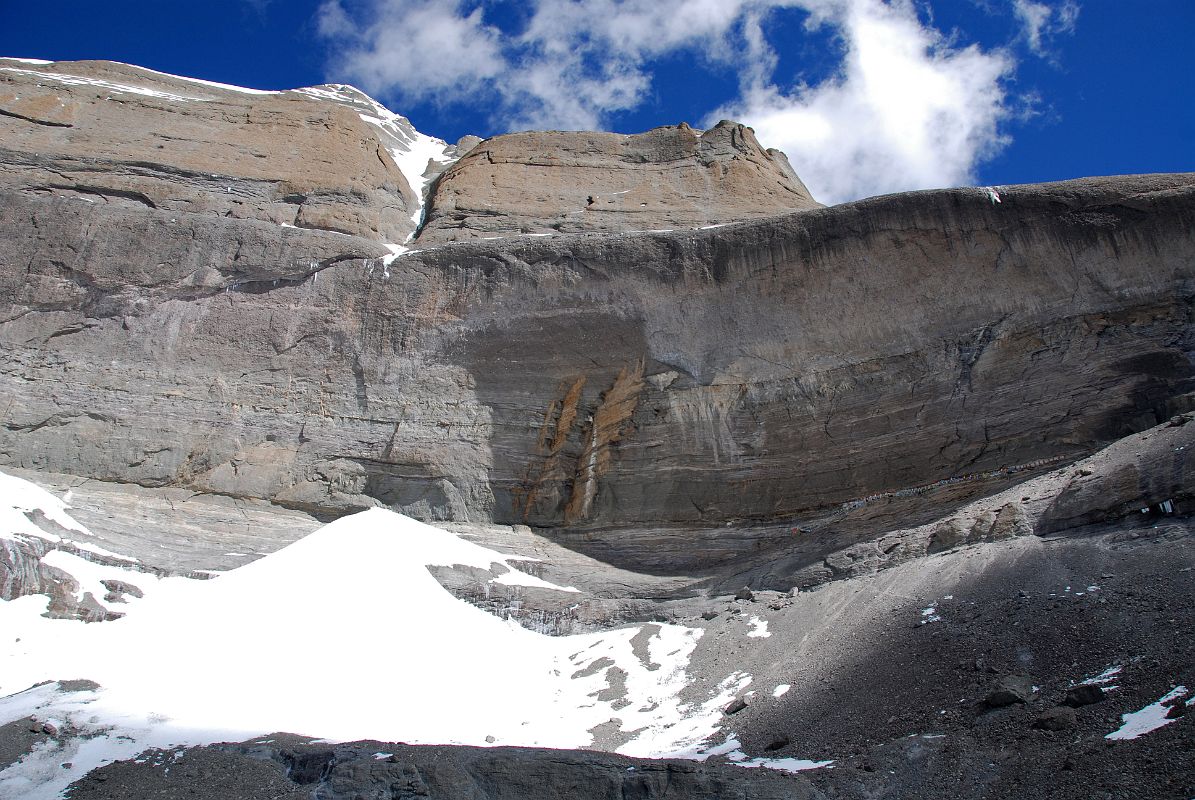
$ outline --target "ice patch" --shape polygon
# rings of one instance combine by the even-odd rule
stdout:
[[[925,624],[938,622],[942,620],[942,618],[938,613],[938,603],[934,602],[929,607],[922,609],[920,613],[922,618],[918,624]]]
[[[631,742],[616,750],[619,754],[643,757],[677,758],[702,761],[715,754],[703,745],[717,730],[723,718],[722,709],[751,683],[753,677],[743,672],[736,672],[721,681],[713,694],[701,704],[695,706],[678,704],[677,709],[682,717],[678,722],[657,730],[660,736],[654,740],[655,747],[644,747],[652,741]]]
[[[136,559],[126,557],[92,544],[45,531],[32,522],[28,515],[39,513],[47,519],[63,529],[85,535],[91,535],[89,531],[66,513],[67,503],[31,482],[0,472],[0,540],[11,539],[14,535],[38,538],[54,543],[62,543],[79,550],[130,563],[136,563]]]
[[[538,577],[512,568],[508,566],[508,571],[492,579],[490,583],[512,586],[543,588],[565,592],[579,593],[579,590],[574,587],[565,587],[549,582]]]
[[[1169,710],[1168,702],[1173,701],[1185,696],[1188,692],[1187,687],[1179,685],[1164,695],[1157,701],[1135,712],[1122,714],[1123,725],[1117,730],[1106,735],[1105,739],[1114,740],[1132,740],[1172,723],[1177,720],[1165,716]]]
[[[741,743],[737,738],[735,733],[731,732],[724,743],[699,751],[697,755],[693,756],[693,760],[705,761],[711,757],[723,756],[734,765],[746,768],[764,768],[789,772],[797,772],[831,766],[834,760],[818,761],[793,758],[750,758],[743,752]]]
[[[775,698],[779,698],[786,694],[791,689],[791,685],[787,684],[779,684],[774,689],[772,695]]]
[[[143,67],[135,67],[140,71],[173,79],[217,89],[253,95],[276,95],[282,92],[273,90],[262,90],[211,81],[161,72]]]
[[[205,102],[206,98],[178,94],[99,79],[44,71],[27,70],[13,67],[0,67],[2,71],[30,76],[69,86],[96,87],[119,93],[134,94],[168,100],[194,102]]]
[[[756,758],[749,760],[735,762],[737,766],[748,768],[764,768],[794,773],[831,766],[834,762],[833,760],[817,761],[793,758]]]
[[[417,229],[422,223],[426,208],[432,176],[426,174],[432,161],[444,168],[455,160],[449,154],[450,146],[442,140],[423,134],[416,130],[406,118],[391,112],[375,102],[377,115],[359,114],[362,120],[381,129],[385,135],[383,142],[389,154],[406,179],[417,199],[416,207],[411,218]]]
[[[1108,668],[1098,675],[1084,679],[1077,685],[1106,685],[1114,682],[1122,671],[1123,667],[1120,665],[1115,665]]]
[[[750,638],[766,638],[772,636],[768,631],[768,622],[755,616],[751,616],[748,621],[751,628],[746,635]]]

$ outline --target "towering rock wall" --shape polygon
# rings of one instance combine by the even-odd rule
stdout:
[[[351,87],[325,87],[283,92],[254,91],[188,80],[111,62],[67,62],[47,64],[0,59],[0,187],[27,195],[70,196],[84,201],[320,229],[398,243],[406,241],[420,220],[422,175],[431,157],[446,163],[454,154],[450,147],[417,133],[405,119],[393,115]]]
[[[325,515],[380,503],[424,518],[525,523],[620,548],[656,565],[725,557],[793,533],[864,535],[898,519],[907,526],[927,486],[948,485],[954,500],[976,495],[1014,470],[1056,465],[1191,406],[1191,307],[1195,266],[1195,175],[1136,176],[986,190],[960,189],[897,195],[710,229],[652,233],[534,237],[442,244],[393,259],[373,228],[364,236],[280,226],[276,221],[186,205],[192,177],[161,183],[152,203],[112,201],[113,161],[95,161],[92,183],[106,191],[83,199],[80,180],[58,189],[21,165],[41,155],[7,148],[0,211],[0,465],[269,500]],[[32,142],[52,127],[16,115],[10,103],[7,122]],[[290,121],[323,142],[329,128]]]
[[[596,232],[602,233],[700,227],[819,207],[781,152],[761,147],[750,128],[724,120],[707,132],[696,131],[684,123],[635,135],[587,132],[526,132],[495,137],[477,145],[438,179],[419,240],[421,244],[509,235]]]

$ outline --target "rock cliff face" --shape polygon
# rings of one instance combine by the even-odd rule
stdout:
[[[505,182],[540,166],[514,158],[518,136],[484,142],[440,179],[419,250],[393,260],[383,242],[411,230],[411,204],[380,127],[360,119],[366,100],[344,89],[246,95],[171,78],[168,92],[213,98],[178,100],[113,88],[126,66],[11,64],[0,75],[23,83],[5,95],[0,274],[0,465],[272,501],[325,516],[379,503],[424,518],[528,524],[638,569],[688,568],[810,536],[829,548],[898,520],[905,525],[1038,469],[1057,465],[1191,407],[1191,307],[1195,266],[1195,175],[1135,176],[1029,186],[920,192],[819,209],[791,180],[760,200],[761,213],[804,205],[807,210],[709,230],[516,238],[429,246],[438,237],[517,229],[568,216],[580,166],[549,186],[533,213],[450,216],[445,197],[472,197],[487,162]],[[726,124],[700,136],[683,128],[592,141],[598,152],[675,154],[683,165],[670,177],[655,154],[640,167],[601,170],[594,203],[623,179],[681,196],[694,164],[709,157],[709,174],[785,174],[783,158],[759,151],[744,128]],[[705,225],[706,217],[679,202],[666,205],[667,225]],[[632,209],[583,212],[598,230],[618,229]],[[331,215],[323,224],[298,227],[310,201]],[[263,114],[260,146],[228,148],[223,135],[252,139]],[[744,202],[732,193],[719,215]]]
[[[419,242],[427,243],[510,235],[591,232],[602,233],[700,227],[819,207],[791,167],[783,153],[761,147],[749,127],[724,120],[705,133],[685,125],[658,128],[637,135],[585,132],[526,132],[495,137],[476,146],[438,179]]]
[[[23,629],[2,642],[14,668],[0,674],[0,795],[58,792],[87,797],[1192,797],[1195,173],[918,192],[818,208],[778,154],[762,151],[743,127],[726,123],[700,135],[684,126],[633,136],[526,133],[452,148],[344,85],[262,94],[103,63],[49,64],[0,60],[0,598]],[[143,639],[118,638],[140,615],[171,609],[159,576],[209,577],[246,566],[319,528],[330,517],[378,504],[442,524],[511,564],[425,559],[445,606],[389,596],[428,576],[393,570],[429,543],[377,557],[381,540],[324,530],[326,549],[246,580],[290,659],[382,664],[368,698],[434,697],[420,679],[395,677],[389,657],[360,658],[377,631],[418,664],[464,637],[477,657],[443,659],[471,670],[483,692],[507,690],[483,646],[443,621],[462,599],[541,634],[623,635],[626,650],[550,661],[553,676],[589,681],[577,710],[608,702],[588,746],[613,751],[642,731],[663,736],[648,751],[705,759],[704,764],[633,760],[607,753],[374,742],[335,745],[284,734],[201,748],[143,749],[171,741],[215,740],[168,717],[97,702]],[[197,638],[213,601],[184,623],[176,613],[150,617],[150,639],[186,642],[184,658],[209,658],[244,678],[245,651],[221,621],[242,616],[243,601]],[[351,681],[323,667],[284,682],[254,659],[248,692],[279,698],[279,707],[342,712],[337,686]],[[665,622],[688,628],[692,650],[676,663]],[[642,676],[666,677],[661,702],[637,699]],[[675,699],[673,722],[630,724]],[[1151,714],[1155,733],[1121,735]],[[41,603],[59,631],[42,639]],[[468,715],[495,711],[475,694]],[[410,521],[376,523],[385,537]]]
[[[456,151],[415,131],[408,121],[390,113],[352,87],[330,86],[283,92],[254,91],[189,80],[111,62],[30,63],[0,58],[0,187],[26,196],[70,197],[105,205],[236,220],[255,220],[337,232],[397,243],[405,241],[419,222],[424,173],[430,159],[449,162]]]

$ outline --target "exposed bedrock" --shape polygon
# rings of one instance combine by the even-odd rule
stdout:
[[[953,503],[1074,458],[1191,407],[1191,307],[1195,267],[1195,175],[1160,175],[1001,188],[998,203],[985,190],[963,189],[897,195],[708,230],[446,244],[384,263],[384,248],[365,239],[240,220],[0,193],[0,342],[0,464],[261,499],[328,515],[379,503],[425,518],[520,523],[553,530],[564,542],[657,569],[688,568],[767,547],[848,507],[859,535],[943,516],[942,503],[917,503],[926,486],[941,484]]]
[[[64,62],[42,65],[0,58],[0,187],[30,195],[67,196],[104,205],[157,208],[171,212],[259,220],[401,242],[415,229],[421,199],[396,164],[388,147],[406,149],[417,134],[406,120],[383,121],[375,103],[349,87],[325,87],[283,92],[256,92],[183,79],[127,65],[100,61]]]
[[[781,152],[761,147],[750,127],[724,120],[708,131],[697,131],[683,123],[632,135],[595,132],[532,131],[503,135],[481,142],[438,178],[418,240],[421,244],[506,235],[625,231],[701,227],[819,207]]]
[[[401,798],[509,800],[634,798],[640,800],[681,797],[702,800],[745,798],[762,800],[811,800],[822,797],[803,776],[727,765],[709,765],[677,760],[642,760],[594,751],[504,747],[424,746],[370,742],[322,745],[286,733],[244,743],[222,744],[185,751],[150,751],[150,758],[115,763],[92,773],[69,790],[79,800],[106,800],[132,793],[140,796],[212,798],[240,797],[315,798],[322,800],[359,800],[363,798]],[[176,776],[160,767],[170,757]]]

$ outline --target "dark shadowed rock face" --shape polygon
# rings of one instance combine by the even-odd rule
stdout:
[[[499,136],[479,144],[438,179],[418,242],[425,243],[525,234],[625,231],[700,227],[819,207],[780,151],[762,148],[749,127],[724,120],[705,133],[684,125],[657,128],[638,135],[586,132],[526,132]]]
[[[640,800],[663,798],[785,800],[804,800],[820,796],[803,776],[723,765],[709,766],[683,761],[651,761],[595,752],[502,747],[417,746],[376,742],[322,745],[282,734],[256,741],[180,751],[151,751],[136,761],[119,762],[95,771],[73,786],[70,795],[78,800],[98,800],[134,796],[170,798],[317,798],[321,800],[359,800],[363,798],[427,798],[431,800],[531,800],[633,798]]]

